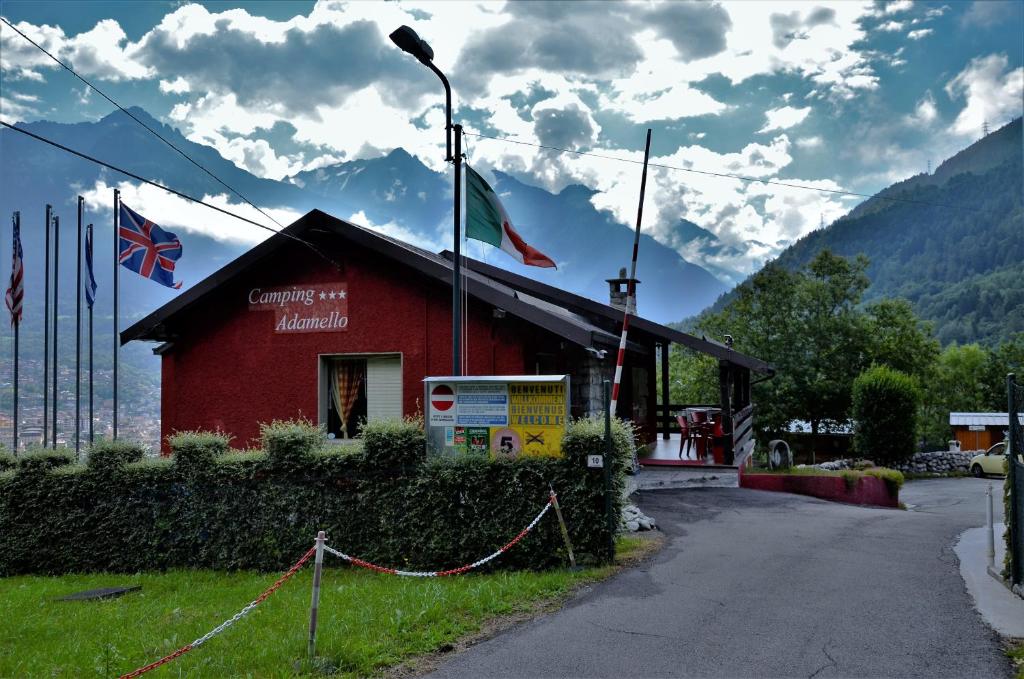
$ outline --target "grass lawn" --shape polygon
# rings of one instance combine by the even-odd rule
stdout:
[[[325,569],[322,583],[317,651],[320,666],[313,670],[305,661],[312,568],[311,562],[264,603],[221,635],[146,676],[198,677],[361,676],[445,648],[496,618],[524,613],[568,595],[577,586],[609,576],[618,567],[612,566],[575,571],[510,572],[427,579],[399,578],[346,567]],[[134,670],[194,640],[239,611],[277,578],[278,574],[180,570],[163,573],[71,575],[56,577],[25,576],[0,578],[0,677],[111,677]],[[84,589],[141,584],[142,590],[112,601],[60,602],[54,599]],[[637,538],[622,538],[619,543],[619,562],[644,552],[652,542]]]

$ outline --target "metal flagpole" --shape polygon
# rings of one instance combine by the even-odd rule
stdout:
[[[630,274],[627,284],[627,292],[626,307],[624,314],[622,331],[618,353],[611,399],[610,416],[615,417],[624,359],[630,316],[636,312],[635,297],[635,284],[638,249],[642,220],[651,138],[651,131],[649,127],[647,133],[638,212],[632,255]]]
[[[94,437],[93,388],[93,309],[95,302],[95,292],[93,292],[93,303],[88,305],[88,335],[89,339],[88,356],[88,415],[89,419],[88,432],[88,438],[90,445],[93,443]],[[86,240],[89,256],[89,267],[90,273],[93,269],[93,224],[87,226]]]
[[[48,444],[48,421],[49,405],[48,401],[49,367],[49,332],[50,322],[49,311],[50,289],[50,228],[52,220],[52,205],[46,204],[45,219],[44,292],[44,359],[43,363],[44,371],[42,392],[43,396],[42,442],[44,449]]]
[[[112,382],[113,396],[112,437],[116,441],[118,430],[118,364],[119,342],[119,231],[119,190],[114,188],[114,213],[113,246],[114,250],[113,307],[113,319],[114,343]]]
[[[82,196],[78,196],[77,247],[76,251],[77,257],[76,310],[76,346],[75,369],[75,447],[76,457],[80,452],[80,433],[81,429],[80,416],[81,364],[81,321],[82,267],[82,228],[84,200]]]
[[[59,216],[54,216],[54,249],[53,320],[53,363],[52,386],[52,424],[51,448],[56,449],[57,443],[58,375],[58,352],[59,280]]]

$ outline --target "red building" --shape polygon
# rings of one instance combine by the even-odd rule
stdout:
[[[217,428],[233,435],[235,447],[245,447],[256,440],[259,423],[302,416],[326,426],[333,438],[357,437],[360,420],[422,413],[422,379],[451,373],[451,253],[434,254],[314,210],[121,333],[122,344],[136,339],[161,342],[154,350],[162,359],[162,440],[176,431]],[[613,373],[623,311],[469,259],[465,271],[464,375],[569,374],[572,412],[576,416],[601,412],[601,383]],[[669,343],[675,341],[720,358],[723,398],[729,414],[749,406],[749,370],[770,371],[765,364],[720,345],[638,318],[631,327],[618,413],[639,425],[644,441],[653,441],[660,429],[667,432],[668,406],[656,404],[657,356],[667,357]],[[667,360],[661,380],[667,389]]]

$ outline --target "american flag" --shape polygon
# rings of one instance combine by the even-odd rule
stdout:
[[[12,218],[13,226],[13,243],[12,266],[10,280],[10,285],[6,292],[5,299],[6,305],[11,314],[11,326],[17,326],[22,318],[24,289],[23,254],[20,236],[20,215],[16,212]]]
[[[181,282],[174,283],[175,262],[181,257],[182,251],[181,243],[175,234],[165,231],[158,225],[140,215],[121,203],[120,208],[119,247],[119,262],[123,266],[163,285],[177,289],[181,287]]]

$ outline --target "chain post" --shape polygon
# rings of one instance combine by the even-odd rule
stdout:
[[[604,499],[608,536],[607,548],[609,561],[613,562],[615,558],[615,540],[616,524],[612,509],[612,468],[613,446],[611,428],[611,383],[605,379],[603,383],[604,391],[605,438],[605,448],[603,461],[604,483]]]
[[[314,569],[312,588],[308,643],[307,652],[308,658],[312,662],[315,656],[315,646],[318,616],[319,601],[325,538],[325,532],[321,530],[316,537]]]
[[[551,503],[555,511],[560,528],[561,534],[566,546],[571,568],[576,568],[576,563],[572,546],[566,524],[563,518],[557,496],[551,484],[549,484],[550,496]]]

